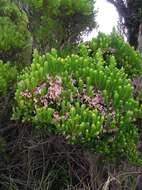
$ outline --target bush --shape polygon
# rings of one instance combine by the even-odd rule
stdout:
[[[12,67],[9,63],[5,64],[1,61],[0,62],[0,127],[2,127],[6,121],[7,123],[8,121],[11,113],[10,113],[12,101],[11,97],[14,92],[14,88],[13,87],[14,81],[16,81],[17,72],[15,67]]]
[[[129,44],[124,41],[124,39],[115,32],[113,32],[109,35],[107,35],[103,33],[99,33],[98,36],[91,41],[90,42],[86,42],[86,44],[81,44],[79,48],[79,53],[81,56],[85,55],[86,57],[86,54],[92,57],[95,57],[97,50],[99,49],[102,51],[103,57],[107,65],[109,63],[109,59],[113,54],[115,58],[117,63],[117,67],[120,68],[124,68],[129,77],[133,77],[136,75],[142,75],[142,59],[139,53],[134,50]]]
[[[116,62],[113,56],[110,57],[108,65],[103,59],[101,52],[98,50],[93,60],[87,56],[83,57],[73,54],[64,58],[58,57],[56,52],[54,49],[52,52],[42,56],[38,55],[36,50],[34,54],[33,62],[30,68],[25,70],[19,78],[15,95],[15,106],[13,114],[13,119],[17,119],[26,122],[32,123],[39,128],[45,128],[49,131],[65,136],[69,143],[82,145],[86,148],[108,155],[110,158],[115,157],[126,157],[131,160],[136,159],[136,148],[137,130],[133,124],[138,108],[138,103],[133,98],[133,88],[124,71],[124,68],[119,70],[116,66]]]
[[[18,66],[23,67],[23,65],[29,63],[29,58],[31,55],[31,37],[29,32],[27,28],[28,22],[28,20],[26,14],[18,8],[15,4],[8,0],[6,1],[2,0],[1,2],[0,0],[0,58],[5,62],[9,61],[13,63],[17,63]]]

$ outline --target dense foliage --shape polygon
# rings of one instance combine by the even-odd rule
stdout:
[[[124,42],[123,38],[120,36],[114,31],[109,35],[107,35],[103,33],[99,33],[98,36],[91,41],[90,42],[86,42],[86,45],[82,44],[81,44],[79,48],[84,53],[81,55],[85,55],[87,54],[88,56],[95,57],[97,50],[99,49],[102,51],[104,60],[106,61],[106,64],[109,64],[109,60],[112,55],[115,57],[118,69],[119,68],[124,68],[125,72],[128,76],[129,78],[133,78],[135,76],[142,75],[142,60],[140,54],[131,47],[128,43]]]
[[[9,0],[5,1],[3,0],[1,1],[0,2],[0,58],[4,61],[10,61],[10,62],[19,64],[20,67],[25,64],[29,63],[29,62],[28,58],[30,53],[31,41],[30,34],[27,28],[28,20],[26,14],[21,10],[13,3],[12,4]]]
[[[0,189],[49,189],[53,190],[76,189],[128,189],[142,189],[140,174],[142,169],[138,166],[140,172],[137,172],[138,168],[132,165],[142,163],[141,155],[142,147],[142,59],[138,52],[136,51],[117,34],[113,31],[109,36],[101,33],[95,38],[89,42],[80,43],[84,34],[92,30],[96,25],[94,18],[95,14],[94,5],[94,0],[0,0]]]
[[[103,33],[99,33],[97,37],[92,39],[93,40],[85,43],[86,44],[83,43],[79,45],[78,49],[75,50],[77,51],[79,55],[84,56],[88,55],[89,56],[93,58],[96,56],[96,51],[101,50],[103,57],[104,60],[106,65],[109,65],[110,59],[112,55],[114,56],[116,60],[116,65],[118,69],[122,68],[124,69],[127,76],[127,77],[131,79],[131,82],[134,87],[133,94],[135,99],[137,99],[139,103],[139,111],[138,118],[142,118],[142,78],[141,80],[142,72],[142,60],[141,55],[130,46],[128,42],[127,44],[122,37],[114,31],[109,35],[107,35]]]
[[[16,82],[17,72],[15,67],[11,67],[10,64],[6,63],[5,65],[1,60],[0,63],[0,127],[2,127],[6,121],[7,122],[8,122],[11,112],[12,103],[11,101],[12,95],[14,91],[14,88],[13,83]]]
[[[30,31],[33,37],[33,46],[42,51],[45,52],[53,47],[57,49],[61,50],[65,47],[69,46],[74,43],[79,42],[83,34],[87,33],[93,29],[97,25],[94,18],[96,13],[94,10],[95,1],[93,0],[42,0],[38,1],[32,0],[19,0],[19,6],[27,13],[29,20],[29,25]]]
[[[39,55],[35,50],[33,62],[30,68],[25,70],[25,72],[20,76],[20,80],[18,83],[15,96],[16,104],[13,117],[21,120],[24,122],[30,122],[41,128],[45,127],[49,131],[64,135],[70,143],[82,144],[86,147],[93,149],[98,152],[109,155],[110,157],[115,156],[121,153],[121,156],[128,156],[129,159],[134,159],[136,155],[135,142],[137,135],[137,131],[133,124],[137,112],[138,104],[133,98],[133,88],[123,69],[117,69],[115,59],[112,55],[109,61],[109,66],[104,61],[101,53],[99,50],[93,59],[87,56],[85,57],[79,56],[74,54],[65,58],[58,57],[56,52],[54,49],[52,52],[42,56]]]

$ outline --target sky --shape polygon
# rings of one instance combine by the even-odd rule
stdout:
[[[86,38],[85,36],[85,40],[89,40],[96,36],[99,31],[109,34],[112,30],[113,27],[117,25],[118,18],[118,14],[115,8],[112,4],[108,3],[107,0],[96,0],[95,10],[96,9],[98,9],[98,13],[97,14],[96,20],[99,25],[99,27],[96,32],[96,29],[91,32]]]

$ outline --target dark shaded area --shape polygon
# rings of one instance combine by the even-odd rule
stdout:
[[[133,186],[138,190],[142,188],[141,180],[142,176],[142,168],[137,166],[131,165],[124,161],[119,165],[115,165],[106,161],[101,155],[97,155],[81,150],[81,147],[77,146],[68,145],[64,137],[51,134],[49,135],[46,131],[42,130],[36,130],[31,126],[23,124],[23,125],[16,123],[11,123],[8,127],[0,130],[0,134],[4,136],[7,142],[7,145],[5,145],[5,151],[0,154],[0,190],[6,190],[13,187],[21,190],[46,189],[48,188],[54,190],[83,190],[87,189],[94,190],[101,189],[107,187],[111,190],[126,190],[130,189],[131,190]]]

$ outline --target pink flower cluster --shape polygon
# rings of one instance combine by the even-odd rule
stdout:
[[[35,88],[30,92],[29,90],[25,90],[25,91],[21,93],[22,96],[28,98],[32,98],[34,105],[34,106],[39,105],[43,105],[44,107],[48,107],[50,103],[51,104],[54,104],[57,99],[59,101],[56,103],[60,104],[60,97],[62,90],[62,83],[61,78],[58,77],[54,78],[48,75],[47,78],[47,82],[45,82]],[[70,98],[72,97],[72,99],[78,98],[81,102],[87,104],[88,106],[92,108],[96,108],[102,115],[107,116],[109,112],[112,116],[112,118],[115,118],[116,113],[115,112],[113,109],[111,100],[109,104],[109,105],[106,106],[104,102],[102,93],[101,91],[94,88],[94,93],[92,97],[88,96],[86,91],[86,87],[84,87],[84,91],[81,95],[78,91],[77,96],[73,96],[71,94]],[[54,112],[53,116],[54,120],[54,121],[58,121],[61,119],[59,113],[60,112]],[[47,92],[43,95],[42,96],[42,91],[45,89]],[[69,118],[68,117],[68,114],[65,114],[65,119]],[[76,82],[75,80],[74,83]]]
[[[48,76],[48,90],[47,94],[46,94],[42,97],[41,98],[41,103],[46,107],[47,107],[49,102],[52,103],[57,99],[59,99],[62,89],[61,79],[60,78],[54,79],[52,77]]]
[[[82,96],[80,93],[78,96],[78,98],[82,101],[80,102],[86,103],[89,107],[96,108],[102,115],[107,116],[108,112],[111,113],[113,118],[115,117],[115,112],[112,107],[111,104],[111,102],[109,106],[110,107],[106,107],[103,99],[102,92],[99,90],[94,90],[94,96],[92,97],[88,96],[85,91]]]
[[[58,111],[55,111],[53,114],[53,118],[55,122],[57,122],[61,120],[61,117]],[[65,120],[67,120],[69,116],[69,113],[67,112],[65,112],[63,117],[64,117]]]
[[[48,77],[49,84],[48,91],[48,95],[49,99],[56,100],[54,99],[59,98],[60,95],[62,90],[62,86],[61,79],[59,77],[55,80],[53,80],[53,78],[49,76]]]
[[[36,95],[37,94],[41,94],[42,90],[48,85],[46,83],[42,83],[40,86],[36,87],[34,91]]]
[[[32,97],[32,93],[28,90],[23,91],[25,92],[21,92],[21,96],[28,98],[31,98]]]
[[[53,102],[60,97],[61,92],[62,90],[62,86],[61,79],[58,77],[55,78],[57,79],[54,79],[50,76],[48,76],[47,79],[48,80],[47,83],[43,83],[39,86],[38,86],[30,92],[29,90],[25,90],[25,91],[21,93],[22,96],[28,98],[32,98],[33,96],[33,100],[34,104],[39,104],[37,103],[41,104],[40,103],[44,105],[46,107],[48,107],[48,104]],[[42,90],[44,89],[47,88],[47,93],[43,96],[39,96],[37,95],[41,95]]]

